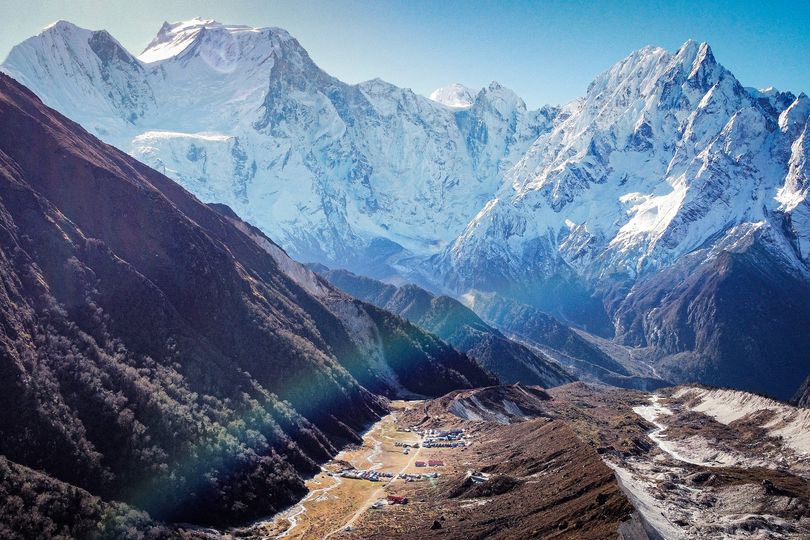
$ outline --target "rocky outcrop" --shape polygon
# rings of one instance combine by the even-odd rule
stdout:
[[[810,375],[797,390],[792,399],[791,402],[797,406],[800,407],[810,408]]]

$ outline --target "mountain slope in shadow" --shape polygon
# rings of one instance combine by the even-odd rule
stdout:
[[[5,75],[0,79],[0,454],[106,499],[123,500],[161,519],[218,524],[235,523],[279,510],[305,493],[302,477],[312,473],[344,443],[360,440],[357,433],[385,411],[385,402],[362,385],[386,388],[365,351],[353,339],[344,320],[293,280],[256,240],[169,179],[86,133],[80,126],[44,106],[32,93]],[[477,365],[442,342],[388,315],[375,312],[382,334],[408,363],[398,369],[411,377],[396,381],[408,391],[433,395],[494,380]]]

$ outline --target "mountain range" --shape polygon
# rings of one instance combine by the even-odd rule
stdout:
[[[88,31],[61,20],[13,49],[1,69],[33,90],[45,103],[72,118],[94,134],[179,182],[202,200],[227,204],[242,218],[272,238],[296,260],[320,263],[400,284],[409,281],[461,300],[483,293],[518,302],[627,351],[644,350],[644,361],[663,381],[697,381],[752,390],[788,399],[810,372],[810,207],[807,199],[809,98],[804,94],[747,88],[716,60],[708,44],[689,41],[673,53],[657,47],[640,48],[594,79],[584,96],[565,105],[529,110],[519,97],[496,82],[476,92],[457,84],[437,90],[430,99],[379,80],[349,85],[322,71],[297,41],[284,30],[231,25],[196,19],[164,26],[139,57],[131,54],[105,31]]]
[[[130,54],[106,31],[88,31],[61,20],[12,50],[2,69],[39,94],[45,103],[80,123],[96,135],[182,183],[205,201],[225,202],[241,216],[270,234],[297,260],[366,266],[369,255],[385,267],[393,254],[431,254],[454,238],[497,189],[501,171],[511,166],[549,124],[554,110],[528,111],[517,95],[495,83],[477,95],[477,105],[466,110],[461,127],[452,109],[377,79],[357,85],[345,84],[319,69],[298,42],[282,29],[225,25],[209,20],[196,20],[166,25],[138,58]]]

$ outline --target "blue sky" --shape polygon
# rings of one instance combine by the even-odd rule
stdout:
[[[425,94],[437,87],[457,81],[476,88],[495,80],[515,90],[531,106],[564,102],[583,94],[590,80],[633,50],[651,43],[673,50],[689,38],[710,43],[718,60],[731,70],[745,86],[772,86],[797,92],[810,90],[810,2],[640,2],[423,1],[287,0],[242,1],[116,0],[0,0],[0,57],[4,58],[10,48],[54,20],[65,19],[90,29],[106,29],[136,54],[150,41],[164,20],[175,21],[201,16],[230,23],[284,27],[294,35],[322,68],[350,84],[377,77]]]

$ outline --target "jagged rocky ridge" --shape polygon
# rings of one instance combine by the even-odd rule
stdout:
[[[440,395],[449,390],[491,384],[495,380],[467,357],[399,318],[351,298],[318,281],[326,292],[314,297],[282,256],[269,252],[269,240],[252,235],[248,226],[222,209],[210,209],[171,180],[91,136],[78,125],[43,105],[32,92],[0,73],[0,387],[0,453],[19,465],[36,469],[106,500],[122,500],[161,519],[224,524],[271,513],[304,494],[303,476],[313,472],[343,444],[358,440],[358,432],[385,410],[383,401],[371,392]],[[363,325],[379,340],[370,346],[351,325]]]
[[[371,303],[390,312],[398,314],[431,333],[439,337],[476,360],[483,366],[491,371],[505,384],[521,383],[538,385],[548,388],[576,380],[557,364],[540,352],[534,352],[525,346],[509,339],[500,332],[486,323],[471,310],[455,299],[443,295],[437,296],[415,285],[398,287],[342,270],[331,270],[321,265],[313,265],[314,269],[331,283],[352,296]]]
[[[788,398],[810,370],[807,351],[810,327],[807,311],[810,208],[807,201],[808,97],[803,94],[746,88],[716,60],[708,45],[689,41],[674,53],[650,46],[634,52],[594,80],[583,97],[563,106],[532,112],[512,93],[495,83],[477,93],[469,106],[470,93],[458,85],[435,93],[452,108],[377,80],[348,86],[317,68],[300,45],[282,29],[229,26],[199,19],[165,26],[139,59],[127,52],[106,32],[90,32],[61,21],[13,49],[1,68],[32,87],[44,100],[105,139],[178,180],[204,200],[224,202],[280,242],[294,257],[388,279],[396,273],[429,288],[459,296],[472,290],[498,293],[547,312],[562,321],[626,345],[653,350],[650,360],[664,379],[727,384]],[[691,286],[681,280],[672,294],[673,278],[689,275]],[[790,299],[788,310],[773,299]]]
[[[809,112],[807,95],[746,89],[715,60],[708,45],[688,42],[674,54],[650,46],[634,53],[592,82],[585,97],[565,106],[549,132],[541,136],[508,175],[501,189],[440,259],[441,275],[456,288],[494,290],[521,298],[578,325],[628,345],[653,347],[658,371],[672,381],[696,380],[766,392],[786,399],[810,369],[810,358],[806,353],[810,331],[807,302],[810,291],[804,214],[807,207],[805,144]]]

